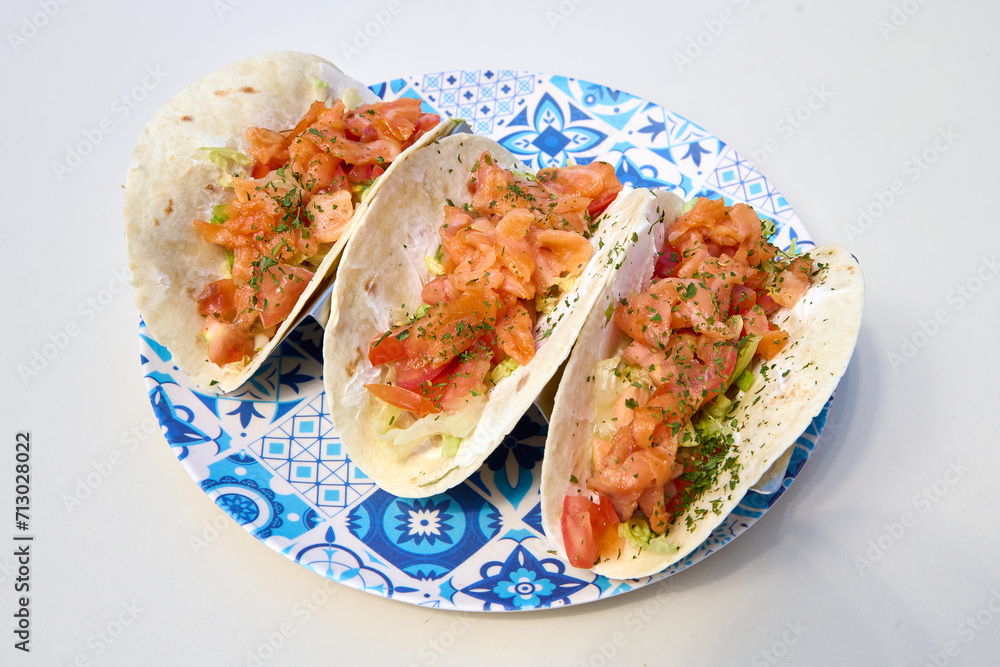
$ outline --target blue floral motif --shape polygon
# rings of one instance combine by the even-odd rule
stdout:
[[[255,503],[245,496],[231,493],[219,496],[217,500],[217,504],[241,525],[254,521],[259,515],[259,509]]]
[[[587,582],[565,574],[566,565],[563,561],[553,558],[539,560],[523,545],[518,542],[505,562],[492,561],[485,564],[480,570],[481,580],[463,588],[461,592],[484,601],[484,610],[489,610],[493,604],[509,610],[546,607],[558,602],[567,602],[572,594],[587,586]]]
[[[503,599],[510,598],[516,608],[537,607],[541,598],[549,595],[556,587],[548,578],[537,579],[537,573],[524,568],[519,568],[510,575],[509,579],[498,582],[492,590]]]
[[[397,508],[403,511],[394,517],[399,521],[399,529],[401,536],[398,543],[412,541],[419,545],[423,540],[427,540],[431,545],[439,540],[452,545],[452,539],[448,531],[452,530],[452,526],[447,522],[453,517],[446,511],[451,502],[446,498],[436,505],[432,497],[424,503],[415,499],[411,505],[401,500],[397,504]]]
[[[583,157],[585,162],[590,162],[597,148],[609,135],[594,128],[585,113],[567,103],[566,111],[550,94],[546,93],[539,100],[529,121],[527,107],[508,123],[508,129],[523,126],[529,129],[516,131],[500,139],[499,143],[516,155],[540,168],[564,166],[570,157],[577,158]]]

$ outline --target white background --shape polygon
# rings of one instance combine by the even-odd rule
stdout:
[[[1000,71],[996,35],[1000,12],[993,3],[892,0],[811,3],[713,0],[703,3],[510,1],[488,7],[469,2],[266,3],[261,0],[140,3],[19,0],[0,9],[3,159],[0,265],[4,285],[0,406],[0,665],[612,664],[995,664],[1000,651],[1000,512],[997,501],[998,328],[1000,225],[995,212]],[[234,525],[189,478],[154,425],[139,366],[136,309],[119,276],[127,265],[122,230],[122,188],[132,147],[145,121],[173,94],[215,68],[258,52],[300,49],[327,57],[364,82],[448,69],[513,68],[576,76],[645,97],[694,120],[750,157],[789,200],[817,242],[843,242],[860,258],[869,290],[859,343],[817,450],[791,490],[753,529],[708,561],[650,588],[582,607],[520,614],[456,614],[414,607],[329,583],[267,548]],[[15,434],[32,432],[31,654],[14,650],[13,470]],[[98,129],[104,118],[112,124],[77,168],[59,175],[52,166]],[[66,344],[49,360],[41,350],[58,340]],[[120,114],[123,94],[136,106]]]

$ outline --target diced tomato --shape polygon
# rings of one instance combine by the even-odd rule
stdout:
[[[441,119],[439,115],[430,113],[422,113],[417,120],[412,138],[414,141],[438,125]]]
[[[385,384],[374,383],[366,384],[365,388],[381,401],[398,408],[412,412],[419,417],[438,412],[438,408],[431,402],[419,394],[397,386]]]
[[[735,346],[726,342],[715,341],[704,337],[698,349],[698,357],[705,363],[700,390],[701,398],[699,406],[712,400],[725,389],[737,363],[738,351]]]
[[[484,380],[492,365],[493,351],[486,337],[483,337],[471,348],[459,358],[457,368],[444,378],[444,389],[440,399],[436,403],[443,410],[451,411],[460,409],[466,405],[469,396],[475,391],[482,392]]]
[[[616,533],[619,519],[608,499],[601,496],[599,505],[585,496],[568,494],[564,498],[561,520],[561,529],[564,545],[570,565],[579,568],[590,568],[598,561],[600,543],[607,539],[606,535],[612,530]]]
[[[663,509],[663,513],[672,520],[677,513],[683,509],[685,503],[684,494],[685,489],[692,483],[682,477],[678,477],[670,482],[665,489],[670,491],[665,493],[665,504]]]
[[[247,331],[238,325],[224,322],[211,318],[207,318],[200,334],[208,342],[208,357],[211,362],[221,366],[229,363],[242,361],[246,356],[253,354],[254,350],[253,339],[247,336]]]
[[[254,162],[251,172],[252,178],[257,179],[265,177],[271,170],[267,165],[259,162]]]
[[[595,219],[602,214],[607,207],[616,199],[619,190],[606,190],[597,198],[591,200],[586,209],[591,219]]]
[[[766,293],[758,292],[757,297],[757,303],[763,310],[766,316],[769,318],[775,314],[782,306],[775,301],[770,295]]]
[[[355,165],[346,175],[348,181],[353,184],[366,184],[377,178],[383,174],[385,170],[379,165],[369,165]]]
[[[675,269],[680,264],[681,256],[680,252],[667,243],[659,253],[654,268],[654,276],[658,278],[662,278],[674,276]]]
[[[214,281],[208,284],[199,296],[197,300],[199,315],[212,318],[225,322],[232,322],[236,316],[236,282],[229,278]]]
[[[737,284],[732,287],[730,302],[728,313],[729,317],[736,314],[744,315],[757,303],[757,296],[755,291],[741,284]]]
[[[405,357],[405,348],[402,342],[397,338],[399,332],[390,331],[372,340],[369,347],[368,357],[372,366],[376,366]]]
[[[446,301],[453,296],[454,291],[447,276],[442,275],[437,277],[426,284],[421,291],[421,298],[423,302],[430,305],[434,305],[442,301]]]

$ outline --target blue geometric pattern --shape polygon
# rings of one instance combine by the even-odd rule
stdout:
[[[322,381],[322,328],[308,318],[287,338],[247,384],[235,393],[220,397],[200,391],[173,365],[170,354],[140,322],[140,355],[151,405],[173,452],[203,490],[239,525],[280,553],[327,578],[364,591],[414,604],[450,609],[512,611],[576,604],[617,595],[665,578],[702,560],[748,529],[788,488],[809,456],[824,425],[829,403],[797,442],[781,488],[769,497],[751,491],[697,551],[665,572],[639,580],[613,580],[574,569],[554,555],[541,527],[539,477],[547,424],[533,407],[477,472],[459,487],[428,499],[397,498],[379,490],[345,454],[328,418]],[[382,98],[421,97],[425,110],[468,120],[474,131],[491,136],[534,168],[603,159],[614,165],[618,177],[630,186],[670,188],[686,198],[701,194],[749,203],[776,224],[775,242],[782,247],[811,245],[808,234],[787,202],[752,165],[708,131],[669,110],[621,91],[572,78],[506,70],[446,71],[378,83],[371,88]]]

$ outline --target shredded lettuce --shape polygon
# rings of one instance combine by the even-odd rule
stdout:
[[[443,445],[448,446],[443,436],[452,436],[460,441],[474,431],[486,406],[488,398],[484,395],[470,397],[465,408],[452,412],[431,414],[401,425],[401,418],[392,419],[385,416],[388,410],[399,410],[383,403],[380,413],[376,418],[376,433],[379,439],[392,446],[399,460],[405,459],[418,447],[430,438],[435,439]],[[453,446],[456,453],[458,448],[457,444]]]
[[[441,453],[442,457],[453,457],[457,452],[462,439],[458,437],[448,434],[442,434],[442,446]]]
[[[340,98],[344,103],[345,107],[348,109],[353,109],[359,106],[363,103],[363,99],[355,87],[350,87],[342,94]]]
[[[229,219],[229,217],[226,213],[227,204],[220,204],[212,207],[212,217],[210,221],[213,224],[221,224]]]
[[[761,336],[751,334],[743,338],[740,344],[737,361],[729,381],[730,384],[743,374],[751,362],[761,340]]]
[[[550,314],[556,307],[560,299],[565,295],[570,293],[575,285],[577,278],[572,276],[566,276],[568,277],[554,278],[552,285],[558,289],[553,290],[551,287],[543,292],[537,292],[535,299],[535,304],[539,317]]]
[[[614,405],[630,385],[640,385],[648,390],[652,385],[648,372],[641,368],[624,362],[621,357],[616,356],[598,362],[591,381],[596,413],[594,435],[599,438],[610,439],[618,429],[613,412]]]
[[[233,148],[225,147],[202,147],[201,150],[207,151],[207,159],[215,165],[220,170],[219,183],[224,187],[230,187],[234,185],[232,178],[234,175],[245,176],[245,169],[241,168],[249,166],[254,162],[251,158]]]
[[[744,370],[736,379],[734,383],[741,391],[745,392],[749,390],[753,383],[754,379],[754,374],[748,370]]]
[[[621,361],[621,357],[613,357],[601,361],[596,365],[592,381],[592,389],[596,411],[594,426],[594,435],[599,438],[610,439],[618,429],[613,416],[613,407],[615,403],[627,387],[627,383],[617,371],[618,366]]]
[[[760,218],[762,238],[769,240],[775,234],[776,230],[776,225],[770,220],[766,218]]]
[[[423,260],[428,271],[432,274],[438,276],[445,275],[445,271],[441,259],[441,249],[439,245],[437,254],[433,257],[429,256],[424,256]]]
[[[508,358],[499,363],[490,373],[490,380],[495,384],[502,379],[511,375],[519,366],[518,362],[512,358]]]

